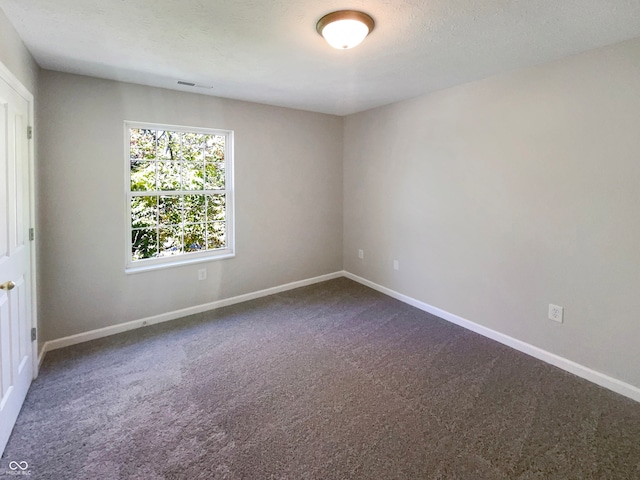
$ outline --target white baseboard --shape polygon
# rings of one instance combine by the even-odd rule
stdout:
[[[294,282],[254,292],[216,301],[161,314],[94,330],[45,342],[39,356],[39,363],[41,364],[47,352],[96,339],[151,325],[178,319],[187,316],[259,298],[305,286],[342,277],[342,271]]]
[[[124,323],[49,341],[44,344],[39,354],[39,364],[41,365],[46,353],[53,350],[147,326],[177,319],[190,315],[215,309],[333,279],[343,276],[431,314],[515,349],[636,401],[640,402],[640,388],[624,382],[592,369],[499,332],[483,326],[375,283],[346,271],[341,271],[312,278],[208,303]]]
[[[344,276],[405,303],[498,342],[576,375],[589,381],[639,402],[640,402],[640,388],[624,382],[597,371],[504,334],[473,322],[385,287],[353,274],[345,271]]]

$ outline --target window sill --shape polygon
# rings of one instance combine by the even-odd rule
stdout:
[[[228,259],[235,257],[235,253],[229,253],[211,256],[204,256],[186,259],[174,260],[164,263],[156,263],[138,266],[128,266],[124,269],[126,274],[133,274],[158,270],[169,268],[214,261]]]

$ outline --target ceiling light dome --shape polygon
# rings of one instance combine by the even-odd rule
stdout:
[[[316,28],[319,34],[323,36],[328,43],[333,47],[337,49],[347,49],[352,48],[360,44],[373,29],[375,24],[372,17],[362,12],[349,10],[343,10],[330,13],[321,18],[318,22]]]

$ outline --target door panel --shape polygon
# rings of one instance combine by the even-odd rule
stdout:
[[[9,231],[7,227],[8,223],[8,209],[7,207],[9,203],[7,187],[8,187],[8,182],[4,180],[0,182],[0,206],[4,208],[0,208],[0,264],[6,261],[9,254],[8,248],[9,244]],[[0,98],[0,167],[1,179],[7,174],[7,161],[6,142],[7,122],[9,114],[8,109],[8,104]]]
[[[9,309],[9,301],[7,295],[0,295],[0,348],[2,352],[10,351],[11,345]],[[6,403],[12,386],[11,363],[12,362],[4,361],[4,354],[2,357],[2,362],[0,366],[1,385],[0,412]]]
[[[18,376],[22,374],[25,362],[30,358],[29,351],[29,345],[28,341],[30,325],[27,321],[25,278],[22,277],[15,282],[16,286],[13,290],[9,300],[9,310],[15,316],[14,323],[17,333],[11,337],[15,343],[12,347],[13,357],[13,362],[18,366],[16,372]]]

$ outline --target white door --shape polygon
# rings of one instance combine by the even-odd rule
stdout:
[[[4,78],[0,70],[0,361],[0,454],[4,449],[34,375],[34,352],[31,339],[32,317],[32,306],[31,249],[29,237],[30,198],[29,147],[27,136],[29,113],[29,103]]]

